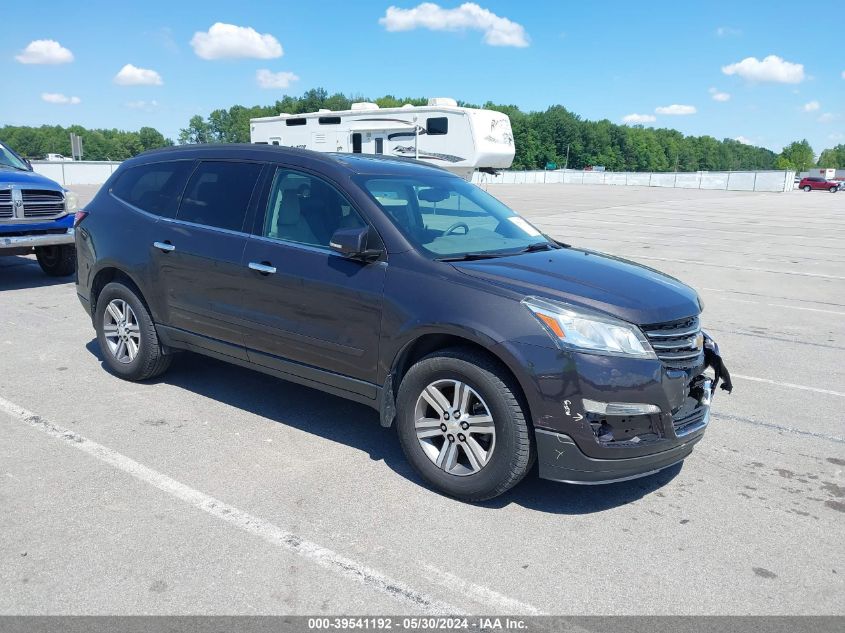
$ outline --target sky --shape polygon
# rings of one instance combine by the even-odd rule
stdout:
[[[528,112],[559,104],[586,119],[675,128],[686,134],[733,138],[778,151],[790,141],[807,138],[817,153],[845,140],[845,13],[822,7],[809,12],[809,3],[702,0],[697,2],[496,0],[420,2],[416,0],[227,1],[149,0],[138,2],[0,0],[5,29],[0,44],[0,125],[79,124],[88,127],[135,129],[151,125],[174,140],[191,116],[234,105],[268,105],[285,94],[299,95],[315,86],[350,95],[443,96],[469,101],[513,104]]]

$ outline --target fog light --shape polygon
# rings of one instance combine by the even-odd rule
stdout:
[[[632,415],[640,415],[657,414],[661,413],[661,409],[657,405],[638,403],[609,403],[583,399],[582,401],[585,411],[596,414],[605,415],[627,416]]]

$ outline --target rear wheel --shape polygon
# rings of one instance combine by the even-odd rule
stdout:
[[[515,485],[525,476],[533,460],[533,448],[524,410],[517,397],[518,389],[508,374],[491,359],[474,351],[456,349],[442,351],[424,358],[411,367],[400,384],[397,401],[397,429],[403,450],[410,463],[425,480],[448,495],[468,501],[480,501],[500,495]]]
[[[45,274],[58,277],[68,276],[74,273],[76,268],[76,255],[75,246],[71,244],[65,244],[63,245],[41,246],[35,248],[36,257],[39,264]]]
[[[169,367],[172,357],[164,352],[153,323],[150,313],[134,289],[120,282],[112,282],[104,287],[97,300],[95,316],[95,324],[99,346],[106,364],[111,371],[123,378],[134,381],[144,380],[163,373]]]
[[[810,192],[812,188],[808,185],[805,185],[803,188],[804,191],[806,192]]]

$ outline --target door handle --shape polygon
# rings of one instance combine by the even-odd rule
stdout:
[[[169,252],[174,251],[176,247],[167,241],[163,242],[159,241],[153,243],[154,247],[161,250],[165,252]]]
[[[248,265],[249,269],[257,271],[263,275],[267,275],[276,273],[277,268],[273,266],[268,262],[250,262]]]

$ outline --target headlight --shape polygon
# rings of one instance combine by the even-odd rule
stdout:
[[[78,197],[76,193],[68,191],[66,191],[64,200],[65,208],[65,212],[69,214],[74,214],[78,209]]]
[[[550,301],[536,297],[528,297],[521,302],[542,324],[559,346],[595,353],[656,359],[656,355],[645,336],[637,327],[619,320],[587,312],[567,304]]]

